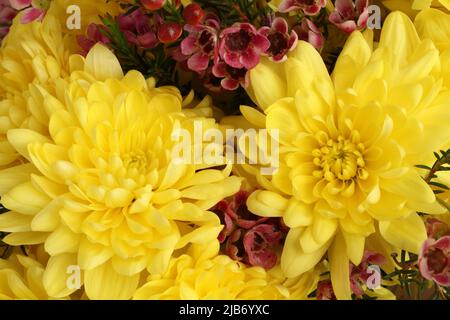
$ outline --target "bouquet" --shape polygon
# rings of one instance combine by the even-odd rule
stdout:
[[[335,299],[450,299],[450,1],[390,0],[235,0],[0,0],[0,274],[0,299],[190,299],[330,300]]]

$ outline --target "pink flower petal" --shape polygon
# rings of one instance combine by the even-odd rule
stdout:
[[[353,18],[355,13],[354,10],[354,5],[352,0],[336,0],[335,4],[336,10],[343,18],[345,20],[351,19]]]
[[[447,274],[443,274],[435,275],[433,277],[436,282],[437,283],[442,286],[446,287],[450,286],[450,272],[447,272]]]
[[[144,34],[137,36],[137,40],[139,44],[141,47],[150,49],[156,47],[158,44],[158,40],[156,36],[153,32],[148,32]]]
[[[445,252],[449,253],[450,251],[450,236],[445,236],[436,241],[433,247],[440,249]]]
[[[32,2],[32,0],[9,0],[10,4],[12,8],[17,10],[21,10],[25,8],[30,6]]]
[[[288,33],[288,25],[285,19],[280,17],[276,17],[272,23],[272,29],[274,29],[274,30],[284,34],[287,33]]]
[[[181,46],[181,52],[185,55],[190,55],[197,51],[196,45],[197,37],[193,35],[190,35],[184,39],[181,43],[180,48]]]
[[[239,86],[239,81],[238,81],[231,79],[223,79],[221,82],[221,86],[225,89],[231,91],[232,91],[236,90]]]
[[[28,8],[23,11],[21,18],[21,22],[22,24],[26,24],[32,22],[36,20],[41,20],[43,17],[45,13],[45,11],[40,9],[34,8]]]
[[[260,60],[260,58],[258,54],[253,50],[247,50],[246,52],[242,52],[240,59],[240,64],[241,62],[242,66],[249,70],[254,68],[255,67],[256,67]]]
[[[209,64],[209,56],[201,53],[197,53],[192,56],[192,57],[188,59],[188,68],[192,70],[198,72],[206,70]]]
[[[257,48],[260,52],[265,53],[270,47],[270,41],[264,36],[260,34],[256,34],[253,38],[252,42],[255,48]]]
[[[296,0],[285,0],[281,2],[278,8],[279,11],[283,13],[285,13],[300,8]]]
[[[240,60],[240,55],[236,53],[232,52],[224,52],[223,54],[223,58],[226,63],[232,67],[235,68],[239,69],[243,67],[243,65],[241,61]]]

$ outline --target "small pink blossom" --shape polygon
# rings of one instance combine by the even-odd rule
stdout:
[[[369,15],[368,10],[368,0],[356,0],[355,2],[352,0],[336,0],[335,7],[335,11],[331,13],[329,17],[329,21],[331,22],[341,30],[347,33],[350,33],[358,29],[359,30],[366,28]]]
[[[159,42],[157,37],[151,25],[150,20],[142,11],[138,9],[127,15],[123,14],[119,15],[118,19],[118,23],[122,32],[123,32],[128,41],[129,42],[139,47],[147,49],[151,49],[157,46]]]
[[[422,275],[425,279],[432,280],[441,286],[450,286],[450,236],[445,236],[437,240],[430,238],[425,241],[422,247],[419,257],[419,269]]]
[[[287,22],[284,18],[278,17],[273,20],[270,28],[266,27],[261,28],[260,33],[266,36],[270,43],[270,46],[266,53],[267,53],[271,60],[275,62],[281,62],[287,60],[287,53],[295,49],[298,42],[298,37],[296,32],[294,31],[289,32],[289,27]]]
[[[317,288],[316,300],[336,300],[336,297],[330,280],[319,281]]]
[[[310,16],[318,14],[322,8],[324,8],[326,5],[327,0],[285,0],[280,3],[279,8],[278,8],[280,12],[289,12],[295,10],[301,9],[306,15],[310,15]]]
[[[249,70],[255,67],[260,62],[260,55],[265,53],[270,48],[270,43],[266,36],[261,33],[261,30],[257,30],[254,26],[248,23],[236,23],[235,25],[224,30],[222,32],[220,36],[219,51],[220,56],[223,61],[234,69],[245,69]]]
[[[108,44],[110,41],[101,31],[101,29],[106,30],[106,27],[102,25],[98,25],[94,23],[92,23],[88,26],[87,31],[87,36],[79,36],[77,37],[77,41],[80,46],[83,50],[83,54],[86,55],[95,44],[98,43]]]
[[[325,39],[320,30],[311,20],[305,18],[300,25],[298,25],[293,29],[299,34],[299,39],[308,42],[315,47],[319,51],[324,47]]]
[[[427,232],[429,238],[438,239],[446,235],[450,235],[450,229],[446,223],[442,221],[435,218],[428,218],[425,223]]]
[[[219,60],[214,63],[212,70],[213,75],[218,78],[221,78],[221,86],[225,89],[231,91],[236,90],[240,85],[245,88],[249,85],[250,81],[249,76],[248,69],[244,68],[235,68],[229,65],[221,60]]]
[[[189,35],[180,43],[180,50],[181,56],[175,57],[178,61],[187,60],[187,65],[190,70],[198,72],[205,71],[208,67],[211,60],[213,60],[217,53],[218,32],[220,27],[219,22],[215,19],[208,19],[204,24],[195,26],[191,25],[185,25],[185,30],[189,32]]]
[[[230,200],[223,200],[217,204],[213,210],[219,217],[224,227],[218,238],[224,249],[226,254],[235,260],[243,262],[253,266],[260,266],[266,269],[271,269],[276,265],[277,259],[277,250],[286,236],[287,228],[282,224],[281,219],[260,217],[255,215],[249,211],[246,205],[246,201],[248,197],[248,192],[240,191]]]
[[[359,298],[360,298],[364,295],[364,291],[361,285],[366,283],[371,275],[368,271],[369,271],[369,266],[374,265],[379,267],[383,265],[387,262],[386,258],[380,254],[366,250],[364,254],[363,258],[360,264],[356,266],[351,262],[349,266],[350,278],[350,284],[352,292]]]

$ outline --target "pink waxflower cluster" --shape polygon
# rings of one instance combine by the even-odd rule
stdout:
[[[13,20],[17,14],[17,10],[12,7],[9,0],[0,0],[0,39],[3,39],[9,31],[9,29],[11,25]]]
[[[380,267],[387,262],[386,258],[381,254],[366,250],[364,254],[363,258],[360,264],[356,267],[353,263],[349,263],[350,286],[351,290],[355,297],[359,299],[363,298],[365,292],[364,290],[370,277],[373,273],[373,271],[370,271],[370,266],[376,266]],[[327,279],[319,282],[317,289],[316,298],[319,300],[336,300],[336,298],[332,285],[331,281]]]
[[[428,238],[423,245],[419,257],[419,270],[424,278],[436,282],[438,285],[446,287],[450,286],[450,229],[446,223],[434,218],[428,218],[426,223]]]
[[[249,83],[249,71],[257,66],[262,56],[267,56],[272,60],[276,62],[284,61],[287,57],[287,53],[296,47],[298,39],[297,33],[293,29],[290,33],[287,21],[280,17],[273,19],[269,25],[258,29],[253,25],[247,22],[237,23],[230,27],[222,29],[218,18],[212,14],[207,14],[203,20],[199,20],[196,25],[186,24],[185,29],[189,34],[181,43],[179,49],[174,51],[174,58],[181,62],[185,61],[188,69],[196,72],[206,79],[213,77],[219,79],[222,87],[227,90],[235,90],[241,85],[245,88]]]
[[[283,224],[281,219],[259,217],[250,212],[247,208],[246,203],[249,193],[245,191],[240,191],[230,200],[223,200],[217,204],[213,210],[219,217],[224,227],[218,238],[228,256],[235,260],[243,262],[253,266],[260,266],[266,269],[271,269],[277,264],[277,251],[282,244],[288,231],[287,227]]]
[[[20,21],[24,24],[32,22],[36,20],[40,21],[43,19],[50,5],[50,0],[42,0],[38,1],[28,0],[9,0],[11,7],[16,10],[23,10]]]

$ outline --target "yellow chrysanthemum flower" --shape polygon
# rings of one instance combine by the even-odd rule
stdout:
[[[44,284],[46,276],[44,268],[48,258],[40,247],[35,248],[26,255],[19,253],[20,249],[14,249],[14,251],[8,259],[0,259],[0,300],[18,299],[35,300],[57,299],[47,294]],[[69,297],[58,297],[66,299]]]
[[[87,56],[84,71],[73,72],[63,103],[48,96],[42,109],[47,108],[53,110],[49,122],[49,137],[31,129],[10,129],[7,133],[9,144],[31,163],[30,173],[16,177],[13,172],[6,170],[0,173],[8,177],[8,191],[0,196],[2,204],[11,211],[0,216],[0,229],[11,233],[2,240],[12,245],[45,243],[45,250],[50,254],[52,262],[46,267],[53,269],[54,282],[60,283],[65,274],[59,271],[70,265],[79,265],[84,272],[84,284],[87,296],[92,299],[107,298],[129,299],[137,287],[141,271],[146,270],[152,274],[165,272],[173,251],[192,243],[215,242],[222,227],[219,218],[209,209],[222,199],[235,193],[240,189],[241,178],[230,177],[231,167],[227,166],[222,170],[214,169],[214,165],[181,163],[173,157],[172,148],[178,144],[171,135],[180,128],[188,129],[193,137],[194,122],[201,123],[205,130],[218,127],[211,117],[212,110],[201,104],[199,109],[182,110],[182,99],[176,88],[153,88],[153,80],[146,81],[140,73],[133,71],[124,76],[116,57],[102,45],[96,45]],[[66,291],[58,287],[48,293],[58,297]],[[194,148],[194,141],[188,146]]]
[[[13,128],[29,128],[44,135],[48,135],[48,116],[45,109],[38,109],[42,104],[42,88],[60,100],[64,100],[64,92],[61,80],[67,78],[74,69],[69,58],[71,54],[78,53],[80,49],[76,42],[75,33],[85,33],[86,26],[93,22],[99,22],[99,14],[118,12],[118,4],[113,2],[79,0],[75,1],[61,0],[51,1],[50,7],[42,23],[38,21],[26,24],[20,23],[19,17],[16,18],[7,36],[3,41],[0,51],[0,168],[9,167],[25,162],[6,140],[6,131]],[[70,5],[76,5],[80,10],[81,30],[69,30],[66,25],[66,20],[69,15],[66,11]]]
[[[64,96],[64,92],[58,91],[58,80],[69,75],[69,57],[70,53],[67,49],[67,41],[62,36],[58,22],[52,16],[48,16],[42,23],[36,22],[28,24],[21,24],[16,20],[4,41],[0,50],[0,160],[0,168],[13,165],[19,156],[13,149],[6,139],[6,132],[13,128],[30,128],[42,134],[48,134],[48,118],[45,114],[44,109],[38,109],[35,101],[43,98],[37,85],[44,87],[54,95]]]
[[[191,247],[188,253],[172,259],[166,273],[162,275],[149,276],[146,283],[135,292],[134,299],[143,300],[160,300],[164,299],[175,300],[233,300],[237,299],[252,300],[299,299],[306,299],[307,295],[315,289],[318,279],[318,272],[312,271],[294,279],[287,280],[283,277],[279,278],[281,273],[274,270],[267,272],[262,267],[248,267],[224,255],[219,255],[219,244],[212,244],[207,247],[197,246]]]
[[[337,297],[343,299],[350,298],[348,267],[349,260],[356,265],[360,263],[368,236],[377,232],[389,243],[396,247],[417,253],[426,236],[424,224],[416,212],[442,213],[446,210],[438,203],[431,189],[413,167],[418,164],[422,164],[432,153],[448,143],[450,138],[449,116],[450,92],[443,84],[438,51],[430,40],[420,40],[412,23],[406,15],[396,12],[387,17],[378,48],[373,51],[370,31],[364,35],[359,32],[352,33],[339,58],[331,79],[318,52],[309,44],[301,42],[296,50],[283,65],[273,65],[265,59],[252,75],[251,94],[264,110],[266,115],[243,108],[242,113],[256,126],[279,131],[280,153],[280,169],[272,176],[266,177],[248,166],[247,171],[257,175],[257,180],[263,189],[253,193],[247,203],[250,210],[256,214],[271,217],[282,217],[291,229],[285,243],[280,265],[287,277],[296,276],[313,268],[328,251],[332,282]],[[272,86],[276,89],[275,97],[269,96]],[[272,102],[283,93],[285,98]]]

